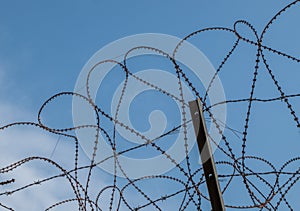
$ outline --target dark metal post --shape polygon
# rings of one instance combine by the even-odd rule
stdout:
[[[203,114],[200,99],[193,101],[189,102],[190,110],[196,136],[201,159],[207,186],[212,207],[212,211],[225,211],[225,208],[221,191],[220,190],[220,186],[218,181],[218,177],[211,149],[210,142],[208,136]]]

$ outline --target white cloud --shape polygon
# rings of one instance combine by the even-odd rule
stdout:
[[[0,166],[1,168],[14,162],[16,162],[26,157],[35,156],[49,157],[51,152],[54,148],[57,139],[49,134],[37,129],[30,127],[17,126],[0,131],[0,147],[1,151],[0,156]],[[17,210],[41,210],[60,200],[58,197],[62,187],[66,189],[66,193],[65,195],[70,197],[72,195],[72,191],[67,191],[70,189],[65,181],[58,179],[58,180],[46,183],[42,185],[35,186],[8,196],[0,196],[0,202],[1,202]],[[2,193],[4,187],[8,192],[22,186],[62,172],[60,172],[46,163],[39,161],[32,161],[8,173],[0,174],[0,180],[4,181],[7,179],[15,179],[15,183],[6,185],[0,188]],[[0,116],[9,121],[15,121],[30,116],[28,113],[22,111],[15,106],[4,104],[0,104]],[[71,156],[68,149],[63,156],[56,156],[57,161]]]
[[[58,137],[36,128],[28,126],[17,126],[0,131],[0,169],[10,164],[31,156],[39,156],[49,158],[53,152],[52,159],[67,169],[72,169],[74,164],[74,145],[69,141],[61,137],[55,152],[53,153]],[[36,185],[8,196],[4,195],[0,196],[0,202],[17,210],[43,210],[56,202],[74,197],[73,191],[67,180],[63,178],[59,178],[39,185]],[[0,174],[0,182],[15,178],[15,183],[0,186],[0,192],[11,191],[15,189],[39,180],[62,173],[61,171],[45,162],[37,161],[32,161],[21,166],[7,173]],[[4,118],[6,123],[16,121],[27,117],[34,116],[23,111],[16,106],[0,103],[0,113],[1,119]],[[66,206],[59,207],[59,210],[76,210],[76,203],[71,203]],[[3,120],[0,124],[3,127]]]

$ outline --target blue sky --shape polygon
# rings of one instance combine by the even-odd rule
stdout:
[[[123,37],[143,33],[161,33],[176,36],[181,38],[192,32],[202,28],[219,26],[232,28],[235,21],[241,19],[247,20],[260,32],[272,16],[287,4],[287,1],[255,0],[249,1],[228,0],[198,1],[194,0],[188,1],[106,1],[94,0],[80,1],[76,0],[72,1],[7,1],[2,0],[0,10],[0,126],[15,121],[35,121],[38,109],[44,101],[54,94],[63,91],[73,91],[77,78],[86,62],[103,46]],[[278,167],[291,158],[299,155],[299,132],[285,104],[279,101],[267,103],[254,103],[250,124],[247,153],[251,155],[260,156],[272,161]],[[256,49],[242,41],[236,52],[219,76],[223,84],[227,100],[245,98],[249,95],[255,62]],[[1,153],[6,162],[17,160],[31,153],[50,156],[55,146],[58,137],[42,133],[38,130],[21,127],[1,134]],[[296,5],[273,24],[270,30],[265,37],[265,45],[292,55],[296,58],[300,58],[299,47],[299,5]],[[233,44],[235,37],[220,33],[212,33],[194,37],[190,41],[202,51],[216,68]],[[299,65],[288,60],[266,52],[267,58],[286,94],[299,94]],[[71,193],[61,194],[54,188],[48,187],[47,195],[40,195],[47,199],[43,205],[43,199],[36,198],[34,205],[25,203],[26,193],[15,196],[18,200],[0,198],[0,202],[6,202],[18,210],[22,210],[21,204],[28,209],[41,210],[46,204],[66,197],[70,197]],[[50,125],[63,126],[70,125],[72,116],[61,117],[63,113],[71,114],[71,99],[66,99],[49,108],[43,117]],[[268,98],[280,96],[264,67],[259,72],[255,96],[259,98]],[[242,132],[246,111],[246,103],[228,105],[227,122],[230,127]],[[60,141],[53,158],[67,165],[71,165],[67,158],[74,155],[67,150],[67,156],[63,156],[70,145]],[[240,181],[237,181],[230,192],[224,196],[229,204],[248,204],[248,199],[238,199]],[[232,143],[232,147],[239,155],[241,147],[241,139],[234,136],[231,132],[226,132]],[[300,209],[300,204],[295,198],[299,184],[293,188],[288,196],[295,210]],[[40,171],[28,167],[23,169],[37,178],[45,176],[48,170]],[[111,182],[109,175],[103,172],[97,172],[104,181],[96,181],[101,185]],[[8,139],[17,146],[21,138],[29,142],[19,149],[7,144]],[[300,99],[294,98],[290,100],[299,115]],[[254,39],[249,29],[241,27],[240,32],[251,39]],[[260,169],[260,164],[249,162],[249,166]],[[45,144],[38,145],[32,140],[43,139]],[[223,160],[223,154],[216,152],[216,160]],[[193,154],[193,164],[197,164],[197,156]],[[83,154],[81,163],[88,162]],[[161,183],[156,182],[155,191]],[[292,171],[299,167],[296,163]],[[36,192],[34,197],[38,197],[40,193]],[[288,210],[284,206],[279,210]],[[164,204],[167,210],[171,208]],[[57,117],[61,118],[58,122]]]
[[[64,2],[56,1],[46,2],[33,1],[16,3],[12,1],[3,3],[5,5],[1,9],[1,64],[9,70],[6,74],[9,78],[14,78],[14,83],[18,85],[18,91],[12,96],[23,96],[23,91],[28,95],[32,94],[37,105],[28,98],[27,108],[35,108],[39,105],[38,100],[43,100],[47,96],[59,90],[72,89],[78,74],[85,63],[98,49],[111,42],[122,37],[140,33],[163,33],[181,37],[200,28],[215,26],[224,26],[231,27],[236,19],[247,19],[260,30],[269,18],[286,3],[284,2],[272,2],[272,6],[266,1],[257,3],[253,2],[226,1],[228,2],[216,1],[209,2],[193,1],[184,4],[178,1],[162,3],[158,1],[140,2],[136,1],[130,2],[124,2],[76,1]],[[36,82],[28,84],[29,79]],[[60,77],[61,73],[69,78]],[[49,80],[40,80],[45,77]]]

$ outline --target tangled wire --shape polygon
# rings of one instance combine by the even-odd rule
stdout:
[[[264,44],[264,38],[273,23],[277,21],[281,16],[299,3],[299,0],[289,4],[278,12],[265,26],[260,34],[256,30],[250,23],[244,20],[235,21],[233,28],[219,27],[205,28],[194,32],[185,37],[178,44],[171,55],[159,49],[148,46],[138,46],[125,53],[122,63],[112,59],[100,61],[90,70],[86,79],[86,95],[73,92],[62,92],[54,95],[44,102],[38,112],[37,122],[17,122],[6,125],[0,127],[1,132],[5,131],[12,127],[27,126],[37,128],[59,137],[64,137],[71,141],[74,151],[74,163],[71,169],[65,167],[49,157],[30,156],[5,166],[1,163],[0,176],[1,180],[7,174],[14,176],[13,172],[25,165],[35,162],[42,163],[44,168],[50,166],[58,170],[57,174],[12,189],[10,186],[16,182],[15,178],[0,181],[0,206],[7,210],[15,210],[5,202],[19,192],[30,190],[34,191],[35,187],[42,187],[51,181],[56,181],[62,178],[66,180],[72,193],[70,198],[63,199],[48,206],[44,210],[49,210],[73,204],[80,210],[209,210],[209,198],[206,190],[204,174],[201,165],[191,165],[191,160],[188,148],[188,139],[186,134],[191,121],[186,114],[189,109],[184,97],[183,83],[187,84],[195,97],[200,99],[203,106],[203,112],[208,117],[207,121],[217,129],[222,139],[219,145],[212,140],[223,159],[217,159],[216,165],[226,209],[285,210],[296,210],[288,195],[300,178],[300,166],[296,165],[300,157],[293,157],[286,161],[280,168],[263,157],[247,154],[249,143],[249,124],[255,102],[279,102],[284,104],[288,110],[296,128],[300,128],[299,119],[291,99],[300,98],[300,93],[292,94],[286,94],[282,85],[277,78],[266,57],[266,52],[277,55],[292,62],[300,63],[300,59]],[[129,78],[133,78],[137,83],[141,83],[180,103],[181,107],[182,123],[154,139],[150,139],[119,120],[119,115]],[[222,60],[203,95],[197,89],[175,58],[184,42],[197,35],[216,31],[233,35],[236,39],[230,50]],[[208,97],[209,92],[217,77],[232,57],[242,42],[255,47],[256,55],[249,95],[244,98],[232,99],[214,104],[209,104]],[[128,54],[141,49],[154,52],[162,56],[171,63],[178,82],[179,97],[143,79],[131,71],[127,63]],[[115,63],[124,73],[125,78],[114,117],[107,113],[93,100],[90,90],[90,81],[95,68],[106,63]],[[43,122],[41,116],[48,105],[59,98],[67,96],[75,97],[88,104],[95,114],[95,124],[83,125],[67,128],[52,128]],[[162,155],[174,165],[174,169],[169,173],[158,175],[149,175],[139,178],[132,179],[124,169],[118,157],[127,153],[133,153],[139,149],[148,150],[153,150]],[[230,135],[222,130],[223,125],[215,117],[211,109],[223,104],[229,105],[246,102],[247,106],[241,134],[241,151],[236,150],[236,142],[232,142]],[[185,149],[185,160],[179,163],[167,152],[160,140],[175,132],[182,128],[184,134],[182,144]],[[74,132],[88,128],[94,129],[95,136],[90,163],[81,166],[79,159],[80,150],[79,139]],[[277,91],[278,97],[264,99],[255,97],[255,92],[261,65],[266,69]],[[95,185],[93,175],[100,170],[96,167],[112,159],[114,172],[111,178],[111,183],[96,187],[98,193],[94,194]],[[141,140],[144,144],[138,144],[133,147],[122,148],[118,143],[117,126],[121,127]],[[113,155],[99,161],[96,156],[101,145],[98,140],[100,135],[104,136],[112,151]],[[254,41],[245,37],[236,29],[241,25],[249,28],[255,37]],[[248,200],[243,200],[238,204],[229,201],[234,194],[243,193]],[[259,163],[263,168],[258,170],[246,164],[251,161]],[[103,118],[114,126],[112,130],[105,128],[102,122]],[[151,186],[157,182],[160,192],[151,193]],[[225,125],[225,128],[235,134],[237,132]],[[116,175],[119,170],[124,178],[120,178]],[[293,170],[286,170],[293,165],[297,167]],[[238,186],[238,193],[232,190]],[[174,203],[177,207],[173,208]]]

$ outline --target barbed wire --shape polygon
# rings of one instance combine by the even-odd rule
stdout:
[[[224,195],[231,191],[234,182],[238,177],[243,185],[237,188],[246,190],[250,201],[246,203],[231,204],[224,198],[226,208],[239,209],[276,210],[295,210],[289,198],[288,194],[297,183],[300,178],[300,165],[293,171],[286,169],[290,166],[300,161],[300,157],[291,158],[279,167],[263,157],[246,154],[249,145],[248,136],[254,103],[283,102],[286,106],[294,123],[296,128],[300,128],[299,119],[291,99],[300,97],[300,93],[286,94],[282,85],[279,81],[265,56],[265,51],[274,54],[296,63],[300,63],[300,59],[264,44],[264,39],[272,24],[291,8],[298,4],[298,0],[287,5],[271,18],[263,29],[261,34],[248,22],[244,20],[239,20],[234,23],[233,28],[215,27],[201,29],[186,36],[176,47],[172,55],[151,46],[137,46],[126,53],[122,62],[111,59],[100,61],[91,68],[86,79],[86,95],[73,92],[63,92],[55,94],[43,103],[38,113],[37,122],[16,122],[0,127],[1,132],[13,127],[27,126],[41,130],[59,137],[63,137],[73,141],[74,151],[74,167],[69,169],[52,160],[53,152],[50,157],[30,156],[5,166],[1,164],[0,177],[15,171],[23,166],[37,161],[45,167],[52,167],[60,171],[60,173],[27,184],[11,190],[10,185],[16,182],[15,178],[0,181],[0,206],[6,210],[15,210],[6,204],[7,197],[13,197],[16,193],[42,185],[60,178],[66,179],[72,192],[73,198],[66,198],[48,206],[44,210],[49,210],[72,203],[77,203],[78,210],[104,210],[105,205],[108,210],[165,210],[161,204],[175,198],[180,200],[177,210],[203,210],[210,197],[205,190],[205,180],[202,167],[192,165],[188,149],[187,127],[192,121],[187,119],[188,105],[184,98],[183,83],[187,84],[193,93],[202,102],[204,114],[208,116],[207,121],[215,127],[222,138],[220,145],[211,137],[212,142],[226,159],[217,161],[218,176],[221,182],[221,188]],[[136,79],[136,83],[140,83],[180,103],[181,107],[182,123],[178,125],[153,139],[149,138],[122,122],[119,118],[120,111],[127,88],[129,78]],[[236,40],[229,51],[223,58],[203,95],[197,89],[176,59],[177,54],[184,42],[195,36],[210,32],[230,33]],[[229,60],[233,59],[237,48],[243,42],[256,48],[251,87],[247,97],[228,100],[214,104],[209,104],[207,97],[214,82]],[[155,53],[163,57],[173,65],[173,74],[178,78],[178,85],[179,97],[140,77],[132,71],[127,62],[130,54],[140,50],[144,50]],[[88,104],[95,114],[95,124],[81,125],[68,128],[52,128],[43,122],[41,116],[45,109],[51,102],[66,96],[75,97]],[[107,63],[117,64],[125,78],[114,117],[107,113],[92,98],[90,88],[90,81],[96,68]],[[150,175],[135,179],[131,179],[119,160],[119,156],[139,149],[154,150],[170,161],[176,170],[162,175]],[[212,108],[224,104],[229,105],[243,102],[248,104],[241,134],[241,151],[237,152],[228,135],[221,131],[224,126],[213,114]],[[95,135],[92,154],[89,164],[85,165],[79,165],[79,141],[74,132],[88,128],[95,129]],[[182,141],[185,153],[185,162],[179,163],[160,145],[159,140],[176,133],[180,128],[184,133]],[[99,188],[97,194],[93,194],[90,190],[93,185],[92,177],[98,165],[112,159],[113,167],[112,183]],[[278,92],[278,97],[266,98],[256,98],[255,94],[259,71],[262,66],[266,69]],[[117,127],[121,127],[144,142],[135,146],[123,149],[118,146]],[[100,135],[103,135],[109,144],[113,154],[99,161],[95,160],[98,152]],[[147,189],[143,188],[143,184],[150,184],[157,179],[162,187],[167,181],[176,184],[170,188],[162,189],[160,194],[149,194]],[[249,28],[255,36],[255,40],[251,40],[241,35],[237,29],[239,24]],[[267,166],[258,171],[247,165],[248,160],[258,162]],[[102,124],[102,118],[112,123],[113,129],[111,134]],[[81,172],[86,172],[86,180],[80,179]],[[104,201],[102,197],[106,192],[110,192],[109,196]],[[119,170],[125,179],[121,179],[116,175]],[[135,198],[143,198],[138,206]],[[225,127],[235,133],[236,131],[225,124]],[[265,179],[266,175],[273,176],[272,180]],[[134,197],[126,192],[130,189]],[[224,169],[232,173],[223,173]],[[282,183],[283,177],[287,179]],[[4,187],[8,190],[2,192]]]

